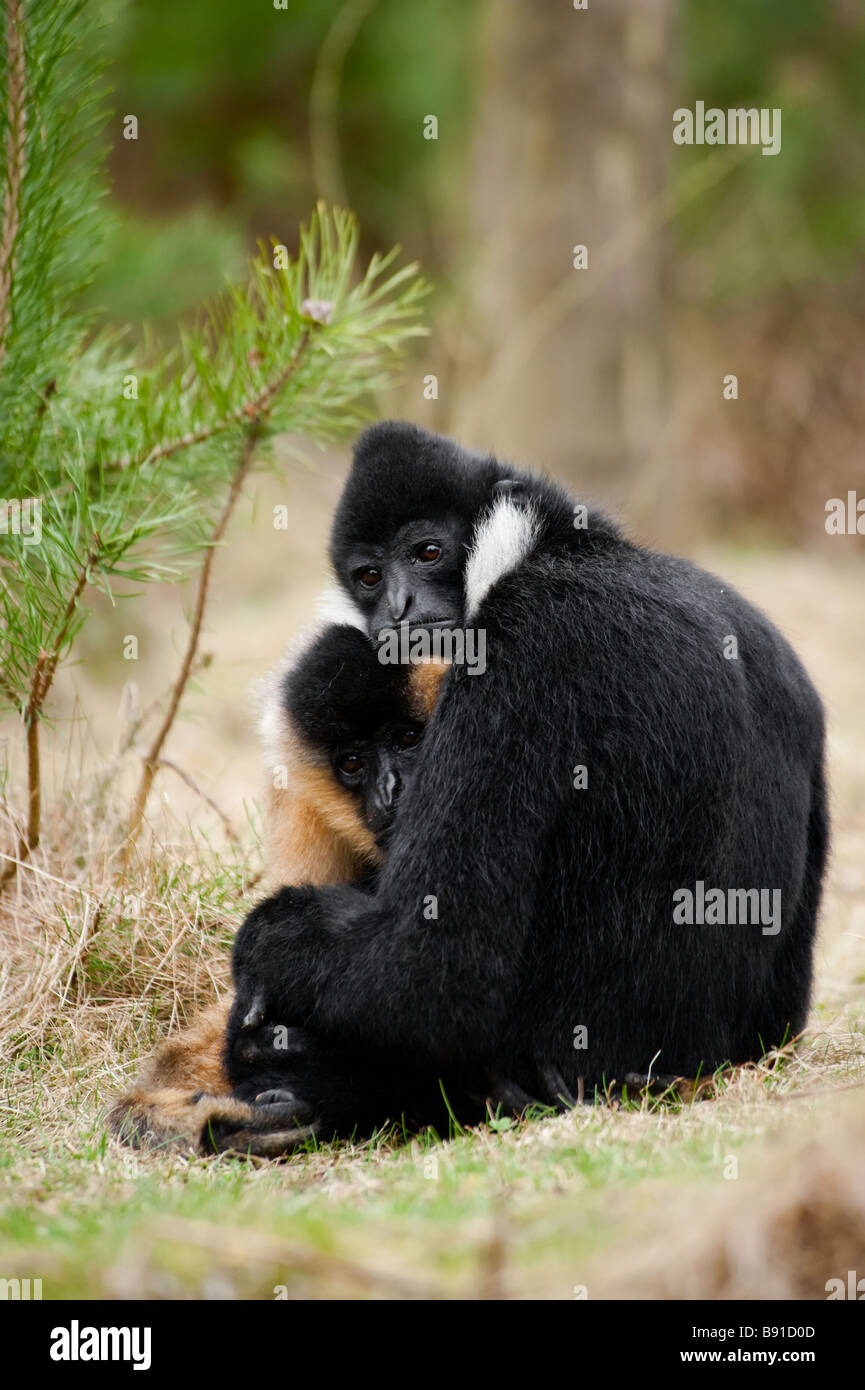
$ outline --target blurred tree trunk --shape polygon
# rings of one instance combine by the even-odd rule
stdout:
[[[589,8],[499,1],[490,5],[480,44],[481,90],[473,199],[474,230],[482,255],[472,286],[478,320],[480,372],[459,373],[465,388],[453,424],[470,443],[543,465],[615,501],[624,500],[636,469],[657,444],[665,409],[664,225],[660,207],[672,143],[672,109],[667,80],[673,0],[589,0]],[[588,247],[588,269],[573,269],[574,246]]]

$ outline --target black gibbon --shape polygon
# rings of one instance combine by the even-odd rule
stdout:
[[[331,551],[336,574],[376,641],[394,623],[460,625],[486,633],[486,671],[481,675],[454,664],[445,680],[375,886],[285,887],[251,911],[234,942],[236,1002],[230,1023],[229,1072],[237,1068],[250,1006],[338,1046],[375,1050],[423,1073],[493,1069],[538,1096],[545,1076],[556,1094],[588,1094],[632,1073],[698,1074],[758,1057],[802,1030],[808,1006],[814,937],[828,838],[822,705],[797,657],[769,620],[728,585],[692,564],[636,546],[605,516],[580,506],[559,486],[406,424],[386,422],[364,432],[334,520]]]
[[[365,634],[350,626],[332,625],[273,671],[263,693],[261,722],[269,784],[265,823],[267,877],[272,883],[332,883],[368,881],[380,861],[400,795],[412,777],[417,747],[446,667],[436,661],[410,667],[381,665]],[[136,1147],[218,1148],[217,1130],[227,1136],[223,1146],[258,1152],[281,1151],[282,1141],[260,1134],[262,1115],[231,1090],[223,1059],[231,998],[202,1011],[187,1029],[162,1044],[129,1089],[113,1103],[108,1120],[115,1135]],[[294,1030],[280,1052],[271,1045],[256,1052],[251,1066],[252,1036],[246,1035],[246,1100],[275,1083],[284,1088],[292,1074],[301,1070],[308,1087],[341,1063]],[[268,1110],[267,1130],[281,1112],[274,1106]],[[271,1068],[266,1076],[260,1071],[266,1060]]]

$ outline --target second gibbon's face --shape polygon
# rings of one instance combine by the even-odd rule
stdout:
[[[372,739],[344,743],[332,751],[331,758],[334,774],[340,783],[358,797],[362,804],[364,817],[379,846],[383,848],[392,827],[399,800],[414,777],[417,764],[416,751],[423,735],[423,727],[418,723],[397,722],[382,726]]]

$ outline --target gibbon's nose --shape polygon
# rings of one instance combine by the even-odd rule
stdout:
[[[375,782],[368,813],[369,824],[374,836],[378,837],[388,833],[392,824],[396,802],[400,789],[400,778],[391,770],[387,768]]]
[[[399,779],[396,773],[389,768],[379,779],[376,790],[377,794],[376,798],[383,812],[390,812],[393,808],[399,788]]]
[[[389,588],[387,594],[387,605],[389,614],[393,622],[400,622],[406,617],[411,603],[411,590],[407,584],[397,584],[393,588]]]

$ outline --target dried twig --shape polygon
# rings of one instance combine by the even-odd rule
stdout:
[[[56,671],[62,649],[66,642],[79,600],[87,582],[90,571],[98,558],[101,547],[97,536],[96,545],[82,565],[65,609],[62,622],[50,649],[39,653],[32,677],[29,697],[22,716],[26,731],[28,778],[28,812],[26,829],[19,840],[16,859],[9,861],[0,878],[0,890],[15,876],[19,861],[26,859],[38,844],[41,830],[41,784],[39,730],[40,717]]]
[[[147,801],[162,755],[162,750],[175,718],[195,660],[204,616],[213,561],[251,466],[260,431],[261,420],[269,411],[276,395],[296,371],[309,340],[309,331],[305,329],[286,366],[241,412],[235,412],[235,417],[248,416],[248,424],[242,455],[234,475],[228,495],[208,545],[200,573],[197,595],[185,654],[163,719],[144,758],[142,774],[132,811],[123,852],[121,874],[126,872],[130,855],[141,826]],[[171,446],[161,446],[147,457],[153,459],[182,446],[182,440]]]
[[[162,749],[172,726],[189,679],[196,654],[202,626],[214,556],[223,536],[251,464],[258,436],[254,429],[250,429],[245,440],[242,457],[234,476],[229,493],[209,542],[199,577],[198,589],[186,651],[162,721],[144,758],[142,774],[132,811],[123,855],[122,870],[126,869],[130,854],[141,825],[147,800],[161,759]]]
[[[175,772],[187,786],[215,811],[222,821],[229,839],[236,842],[238,838],[229,817],[212,797],[197,784],[190,774],[171,759],[160,757],[158,766],[169,768]]]

